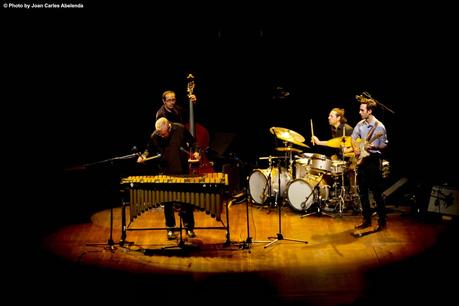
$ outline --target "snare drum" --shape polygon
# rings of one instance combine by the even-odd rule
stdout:
[[[327,158],[327,156],[319,154],[313,154],[311,158],[311,162],[310,165],[312,172],[317,172],[321,173],[326,172],[331,172],[331,166],[332,162],[331,159]]]
[[[331,171],[330,171],[332,175],[340,175],[347,170],[347,162],[345,161],[337,160],[333,160],[331,166]]]

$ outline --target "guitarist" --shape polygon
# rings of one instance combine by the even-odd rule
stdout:
[[[372,191],[376,204],[376,210],[378,217],[378,225],[374,228],[375,232],[386,228],[386,217],[385,204],[381,197],[383,186],[383,182],[381,169],[382,155],[387,146],[387,136],[385,126],[372,114],[377,105],[374,99],[358,96],[360,104],[359,113],[362,119],[354,128],[352,135],[352,144],[357,162],[357,183],[359,187],[359,193],[362,206],[363,222],[355,226],[356,229],[362,229],[370,227],[372,222],[371,218],[372,214],[369,199],[369,190]]]

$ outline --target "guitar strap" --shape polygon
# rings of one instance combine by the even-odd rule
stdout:
[[[370,131],[367,136],[366,140],[368,143],[371,138],[375,130],[378,125],[379,121],[377,120],[376,120],[375,124]]]

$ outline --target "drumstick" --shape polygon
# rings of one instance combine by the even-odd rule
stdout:
[[[312,119],[310,119],[311,131],[311,135],[313,138],[314,134],[313,127],[313,123]],[[315,142],[313,142],[313,145],[315,145]]]

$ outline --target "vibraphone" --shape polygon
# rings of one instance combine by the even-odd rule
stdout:
[[[182,203],[186,205],[191,205],[209,215],[222,223],[224,227],[195,227],[195,229],[226,229],[229,242],[229,223],[227,195],[228,191],[228,175],[224,173],[206,173],[198,175],[165,175],[143,176],[130,176],[121,179],[121,187],[122,191],[128,191],[129,200],[125,201],[130,204],[130,224],[139,216],[152,208],[158,207],[165,202],[171,202]],[[126,230],[144,230],[165,229],[163,228],[126,228],[125,221],[123,221],[123,235],[122,239],[124,240]],[[226,226],[221,220],[221,216],[224,205],[226,209]]]

